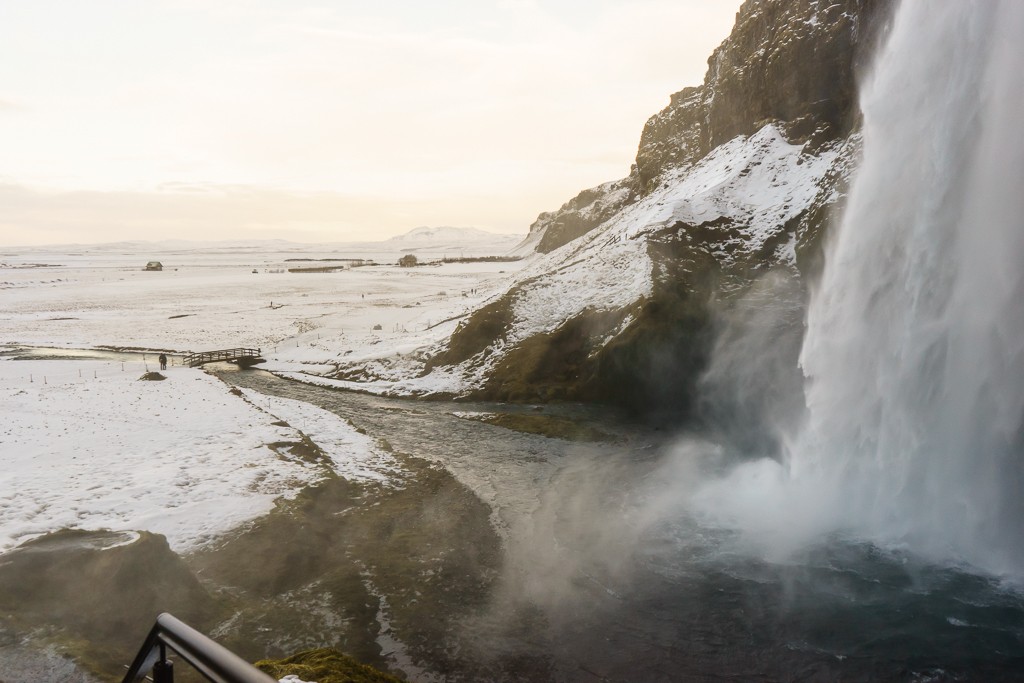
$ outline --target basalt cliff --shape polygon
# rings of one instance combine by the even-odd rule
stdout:
[[[737,393],[728,359],[739,354],[759,354],[779,372],[758,373],[765,385],[744,387],[762,400],[773,392],[792,396],[787,383],[800,382],[796,363],[807,285],[820,267],[822,239],[855,165],[859,147],[858,82],[892,12],[892,0],[748,0],[740,7],[732,33],[712,54],[703,84],[673,94],[667,107],[650,118],[642,131],[636,161],[627,177],[585,190],[555,211],[540,214],[521,250],[536,253],[505,292],[467,318],[444,344],[430,351],[421,370],[424,377],[445,378],[453,396],[527,402],[578,400],[618,404],[640,413],[677,419],[699,417],[712,424],[719,413],[755,425],[761,417]],[[730,344],[732,353],[715,352]]]

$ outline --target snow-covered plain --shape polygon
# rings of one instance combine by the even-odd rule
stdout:
[[[445,256],[504,255],[522,236],[481,237],[450,230],[424,229],[400,239],[369,245],[298,245],[280,242],[240,244],[137,243],[110,245],[0,249],[0,341],[8,347],[160,349],[173,354],[244,346],[262,348],[269,369],[302,377],[331,369],[341,359],[398,358],[443,338],[466,313],[500,289],[522,262],[474,262],[401,268],[393,264],[405,253],[427,262]],[[34,536],[65,527],[147,530],[165,534],[174,550],[188,551],[268,511],[279,497],[288,497],[327,474],[325,466],[350,479],[394,482],[402,476],[393,458],[337,415],[303,404],[247,391],[240,395],[214,376],[183,366],[174,354],[163,381],[142,381],[144,372],[157,370],[156,352],[122,358],[55,360],[0,360],[0,553]],[[316,443],[331,462],[319,464],[303,460],[288,447],[305,437]],[[350,258],[377,262],[330,272],[288,272],[288,268],[346,267]],[[151,259],[163,262],[162,272],[142,271]]]
[[[447,240],[437,247],[419,240],[375,243],[368,245],[282,245],[278,242],[228,245],[218,248],[139,243],[96,247],[0,249],[0,340],[13,344],[71,348],[111,347],[155,349],[180,352],[256,346],[278,369],[300,369],[304,366],[406,353],[450,332],[458,319],[493,293],[522,262],[449,263],[406,268],[395,265],[399,257],[409,252],[425,263],[448,257],[504,254],[522,237],[498,237],[490,242],[472,242],[460,247]],[[146,272],[142,267],[150,260],[161,261],[164,271]],[[373,259],[376,264],[353,267],[344,259]],[[331,272],[288,272],[314,268],[340,268]]]

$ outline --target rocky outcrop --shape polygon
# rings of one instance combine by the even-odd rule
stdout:
[[[505,292],[465,321],[442,348],[435,349],[424,369],[424,394],[438,375],[460,396],[517,401],[579,400],[617,403],[647,415],[668,415],[675,421],[695,416],[712,425],[717,413],[743,415],[752,425],[759,419],[757,410],[723,403],[744,400],[715,389],[716,380],[735,371],[711,361],[731,325],[748,318],[773,331],[760,350],[771,356],[773,371],[795,373],[806,278],[820,266],[822,233],[841,198],[859,149],[856,83],[890,15],[890,0],[749,0],[741,6],[733,33],[712,55],[703,85],[674,93],[668,106],[649,120],[643,131],[636,160],[629,177],[584,191],[556,211],[539,216],[527,241],[539,253]],[[771,303],[768,317],[750,314],[763,300]],[[763,381],[765,391],[792,379],[780,376]]]
[[[665,169],[698,159],[735,136],[751,134],[769,122],[781,122],[790,141],[802,142],[812,140],[820,144],[846,137],[854,128],[860,115],[856,105],[857,80],[865,69],[890,12],[891,0],[793,0],[787,1],[747,0],[738,12],[736,24],[729,38],[712,54],[703,85],[673,94],[669,106],[647,121],[641,138],[636,164],[639,185],[646,189]]]
[[[696,162],[718,146],[738,136],[752,134],[770,122],[780,123],[790,141],[824,144],[846,137],[855,128],[859,114],[856,104],[856,82],[866,67],[894,0],[748,0],[740,8],[732,34],[712,54],[703,84],[673,93],[668,106],[649,119],[643,130],[634,167],[628,177],[585,190],[556,211],[541,214],[529,230],[537,235],[537,251],[546,254],[593,229],[650,190],[664,171]]]
[[[34,639],[52,643],[59,650],[74,656],[85,668],[108,676],[121,670],[122,665],[131,661],[159,613],[169,610],[204,631],[212,622],[218,607],[182,559],[171,550],[164,536],[147,532],[90,531],[66,529],[35,538],[6,553],[0,569],[0,629],[27,641],[29,633]]]
[[[610,182],[582,191],[556,211],[542,213],[530,227],[530,236],[536,240],[536,251],[540,253],[548,253],[567,243],[580,237],[615,215],[626,206],[636,201],[639,195],[639,187],[635,173],[624,179]]]
[[[465,396],[516,401],[578,400],[617,403],[645,415],[686,416],[698,409],[694,390],[705,371],[721,313],[743,298],[751,283],[780,267],[796,278],[798,263],[813,259],[802,255],[802,243],[810,244],[833,203],[841,196],[841,183],[857,146],[848,140],[817,148],[788,142],[778,127],[770,124],[751,136],[734,138],[693,165],[666,171],[657,186],[590,232],[533,262],[507,292],[471,316],[427,366],[428,372],[453,366],[466,374]]]

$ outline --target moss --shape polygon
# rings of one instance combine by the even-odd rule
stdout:
[[[400,488],[328,479],[308,489],[219,546],[201,550],[190,558],[190,564],[206,581],[237,597],[233,617],[216,629],[221,643],[249,660],[280,656],[314,647],[334,647],[369,665],[387,669],[388,663],[377,640],[381,633],[380,613],[414,661],[429,662],[430,669],[444,673],[463,665],[453,644],[467,615],[484,604],[500,560],[500,543],[489,522],[489,508],[445,471],[396,453],[408,475]]]
[[[481,398],[516,402],[549,401],[601,400],[594,393],[595,353],[599,352],[604,339],[620,326],[632,309],[627,308],[610,311],[586,310],[554,331],[535,335],[523,341],[499,360],[481,393]]]
[[[481,421],[517,431],[578,442],[599,442],[614,440],[611,435],[593,427],[565,418],[547,415],[503,413],[481,417]]]
[[[292,674],[304,681],[320,683],[396,683],[402,680],[360,663],[354,659],[334,649],[328,648],[320,648],[298,653],[282,660],[263,660],[256,662],[256,667],[278,679]]]
[[[152,371],[154,372],[148,372],[142,375],[139,379],[146,381],[161,381],[166,379],[167,377],[158,372]]]
[[[25,543],[5,555],[0,571],[0,620],[5,628],[20,632],[44,633],[47,640],[74,657],[103,680],[117,676],[123,664],[130,662],[160,612],[169,611],[203,631],[219,616],[219,607],[161,535],[143,532],[131,543],[128,533],[62,530]]]
[[[503,338],[512,321],[512,304],[517,291],[513,289],[501,298],[477,310],[454,331],[446,350],[429,360],[425,367],[424,373],[429,373],[434,367],[459,364],[482,352],[496,340]]]

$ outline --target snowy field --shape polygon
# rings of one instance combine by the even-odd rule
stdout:
[[[196,369],[174,368],[167,372],[165,381],[142,381],[143,364],[97,361],[26,361],[0,360],[0,411],[4,419],[0,432],[3,466],[0,476],[0,550],[5,550],[30,537],[62,528],[143,529],[165,534],[175,550],[185,550],[270,509],[274,499],[324,475],[320,468],[296,458],[281,458],[268,444],[300,441],[297,429],[271,424],[279,418],[232,395],[221,381]]]
[[[387,250],[388,243],[342,247],[296,245],[284,250],[276,243],[218,248],[175,248],[139,244],[78,249],[11,249],[0,251],[0,339],[9,344],[70,348],[116,347],[161,350],[179,353],[237,347],[259,347],[275,369],[316,370],[310,366],[406,353],[449,335],[461,317],[492,295],[524,262],[451,263],[404,268],[395,265],[400,256],[411,253],[422,262],[472,255],[503,255],[515,245],[518,236],[463,246],[397,242]],[[147,272],[142,269],[151,259],[163,263],[163,272]],[[373,259],[376,264],[353,267],[343,259]],[[288,272],[312,268],[340,268],[331,272]]]
[[[267,512],[278,497],[288,497],[325,475],[325,466],[348,478],[388,482],[402,476],[389,456],[338,416],[304,404],[250,392],[234,393],[219,379],[173,360],[162,381],[142,381],[142,374],[158,369],[154,352],[104,360],[14,360],[0,354],[0,553],[29,538],[64,527],[150,530],[166,535],[173,549],[184,552]],[[274,243],[219,246],[141,244],[67,248],[10,248],[0,251],[0,341],[8,347],[46,347],[66,349],[133,348],[179,353],[245,346],[262,348],[268,368],[286,374],[324,371],[340,360],[398,357],[442,340],[464,315],[499,290],[522,262],[473,262],[403,268],[394,265],[401,254],[414,253],[423,262],[444,256],[503,255],[522,237],[464,244],[380,243],[359,249]],[[305,436],[317,444],[329,462],[315,465],[291,451]],[[342,267],[334,272],[289,272],[288,268]],[[342,258],[373,259],[377,265],[350,266]],[[163,262],[162,272],[142,271],[150,260]]]

